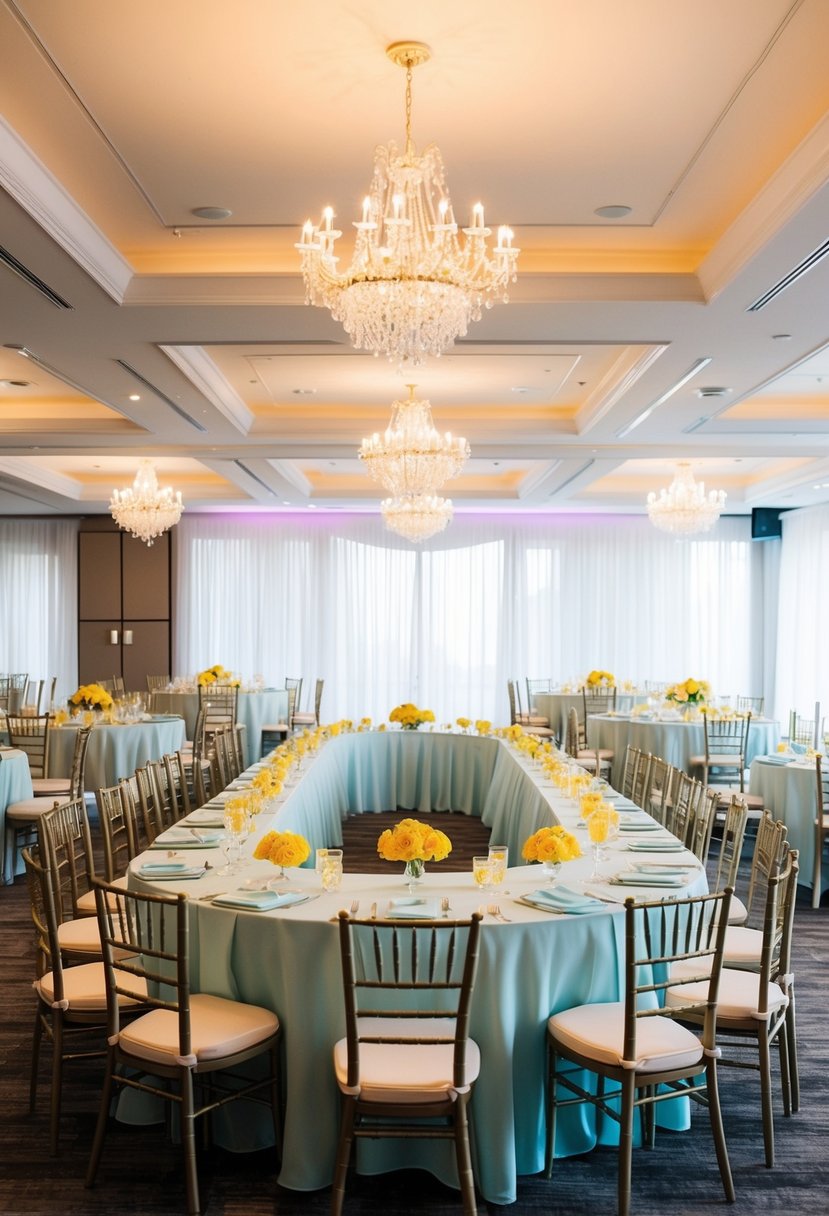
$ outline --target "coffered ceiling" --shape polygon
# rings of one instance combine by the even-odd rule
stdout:
[[[829,4],[824,0],[518,0],[318,1],[310,7],[270,0],[146,0],[132,6],[104,0],[0,0],[0,514],[104,512],[113,487],[131,483],[139,455],[156,456],[160,480],[182,490],[188,509],[376,509],[380,494],[355,457],[362,435],[386,428],[391,404],[411,381],[431,401],[437,427],[469,437],[473,459],[447,490],[458,507],[568,511],[641,511],[647,492],[669,482],[675,460],[690,460],[696,476],[728,493],[728,511],[829,501],[829,119]],[[386,44],[404,37],[428,42],[433,58],[415,71],[413,133],[417,144],[439,143],[457,216],[483,200],[488,223],[510,223],[522,252],[511,301],[493,307],[446,356],[407,373],[353,349],[324,310],[306,307],[295,245],[302,222],[330,202],[347,232],[370,182],[374,145],[404,137],[403,75],[383,54]],[[226,208],[230,217],[210,222],[193,215],[201,207]],[[631,209],[618,219],[597,214],[607,206]]]

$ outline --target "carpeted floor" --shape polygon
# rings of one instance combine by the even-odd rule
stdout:
[[[28,1071],[32,1017],[33,941],[24,882],[20,880],[12,887],[0,888],[0,955],[3,961],[3,1009],[0,1037],[0,1212],[50,1216],[101,1214],[124,1216],[172,1216],[183,1211],[184,1194],[177,1153],[160,1128],[112,1126],[96,1188],[85,1191],[83,1180],[97,1105],[98,1064],[81,1064],[68,1068],[65,1084],[60,1158],[49,1158],[47,1123],[48,1065],[42,1068],[40,1098],[36,1116],[28,1116]],[[731,1212],[769,1216],[824,1216],[829,1206],[829,1039],[824,1031],[829,998],[829,908],[813,911],[803,898],[796,915],[794,968],[797,982],[802,1109],[795,1117],[783,1119],[775,1074],[777,1167],[764,1169],[756,1074],[730,1069],[722,1073],[724,1116],[738,1198]],[[725,1208],[704,1111],[696,1107],[690,1132],[660,1135],[654,1152],[637,1151],[634,1158],[633,1209],[637,1216],[692,1216]],[[329,1209],[330,1191],[302,1194],[279,1189],[272,1152],[238,1156],[215,1150],[205,1155],[200,1171],[205,1216],[323,1216]],[[521,1179],[518,1202],[508,1210],[519,1216],[611,1216],[615,1209],[616,1155],[612,1150],[598,1150],[586,1156],[557,1162],[552,1183],[538,1177]],[[421,1172],[349,1178],[345,1216],[459,1216],[458,1196]],[[375,848],[381,817],[367,816],[348,822],[344,848],[348,869],[383,869]],[[470,858],[487,840],[479,821],[456,816],[448,829],[455,847],[446,867],[468,870]],[[480,1202],[480,1213],[501,1210]]]

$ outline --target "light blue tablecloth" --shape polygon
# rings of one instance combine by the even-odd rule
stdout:
[[[588,719],[588,745],[611,749],[615,753],[615,764],[623,764],[627,746],[631,745],[666,761],[675,767],[699,777],[699,770],[692,772],[689,763],[691,756],[704,754],[705,746],[703,722],[663,721],[596,715]],[[750,765],[755,756],[775,751],[780,738],[779,723],[775,721],[752,719],[749,730],[746,763]]]
[[[484,1065],[472,1100],[472,1127],[478,1184],[488,1202],[514,1203],[518,1176],[543,1169],[545,1028],[549,1014],[583,1001],[619,999],[623,920],[618,903],[584,917],[550,915],[514,903],[511,897],[543,884],[540,867],[519,866],[508,873],[502,904],[512,924],[485,923],[472,1016],[472,1035],[481,1046]],[[375,900],[382,913],[389,899],[404,892],[400,864],[383,876],[348,874],[347,860],[342,891],[280,912],[248,913],[197,902],[191,938],[193,988],[261,1004],[278,1012],[285,1034],[287,1109],[280,1185],[301,1191],[330,1185],[336,1144],[339,1102],[331,1064],[332,1045],[344,1033],[338,938],[332,918],[358,896],[365,914]],[[346,813],[411,808],[418,816],[446,809],[481,815],[519,863],[521,844],[539,826],[556,822],[557,791],[541,789],[537,772],[497,739],[408,732],[373,732],[339,737],[327,743],[256,836],[271,827],[302,832],[313,847],[341,843],[341,819]],[[360,1143],[359,1170],[369,1173],[408,1166],[425,1167],[454,1185],[457,1178],[451,1146],[437,1142],[381,1141]],[[424,894],[449,895],[453,914],[469,915],[481,902],[470,875],[427,864]],[[596,1143],[596,1125],[587,1111],[566,1111],[559,1121],[556,1150],[559,1155],[583,1153]],[[249,1150],[269,1144],[267,1119],[246,1122],[236,1114],[231,1122],[217,1127],[217,1139],[231,1149]],[[238,886],[239,880],[216,877],[190,886],[191,897]],[[297,890],[320,890],[315,874],[295,871],[286,885]],[[267,863],[251,863],[246,873],[266,879],[273,872]],[[706,890],[703,870],[687,892]],[[584,857],[570,871],[588,873],[591,859]],[[672,1125],[682,1127],[688,1113],[681,1107]],[[615,852],[613,865],[624,865],[624,853]]]
[[[581,692],[575,693],[552,692],[533,694],[533,705],[538,713],[547,717],[560,742],[563,742],[566,737],[567,716],[571,707],[576,707],[580,720],[583,714],[583,697]],[[648,693],[627,693],[617,692],[616,708],[621,712],[629,711],[634,705],[644,703],[648,698]]]
[[[237,701],[237,720],[247,727],[247,763],[251,764],[260,757],[262,727],[284,721],[288,702],[286,690],[266,689],[260,692],[240,692]],[[193,740],[199,705],[199,697],[197,692],[188,693],[160,691],[152,694],[151,704],[154,712],[168,712],[182,715],[186,724],[187,738]]]
[[[3,842],[2,883],[13,883],[15,871],[14,836],[13,831],[7,841],[6,835],[5,816],[6,807],[12,803],[30,798],[33,794],[28,759],[25,753],[19,750],[5,749],[0,752],[0,838]],[[22,861],[18,861],[16,867],[18,874],[23,870]]]
[[[114,784],[133,773],[135,769],[150,760],[159,760],[163,755],[175,753],[185,742],[185,726],[182,718],[176,717],[163,720],[126,725],[99,724],[93,727],[89,740],[85,772],[85,788],[89,791]],[[61,727],[51,727],[49,737],[49,775],[53,777],[69,775],[76,738],[77,728],[68,724]]]
[[[749,791],[762,797],[765,805],[776,818],[786,823],[788,829],[787,840],[791,847],[800,850],[798,883],[812,888],[815,850],[816,780],[814,763],[782,764],[756,757],[750,767]],[[823,875],[821,891],[829,884],[829,879]]]

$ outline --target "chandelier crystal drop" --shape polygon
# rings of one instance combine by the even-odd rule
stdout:
[[[381,511],[387,528],[413,543],[420,543],[444,530],[453,517],[453,505],[451,500],[432,495],[415,495],[407,497],[384,500],[381,504]]]
[[[725,505],[726,493],[721,490],[713,490],[706,494],[704,483],[695,481],[688,462],[681,462],[670,486],[657,494],[650,491],[647,500],[647,509],[650,520],[660,530],[677,535],[690,535],[709,531],[717,521]]]
[[[160,488],[152,461],[146,458],[141,460],[132,487],[121,490],[114,490],[109,506],[110,512],[119,526],[150,546],[154,539],[178,523],[184,508],[180,492],[174,492],[170,487]]]
[[[488,249],[483,205],[476,202],[461,241],[446,183],[440,150],[433,144],[419,155],[411,139],[411,84],[413,68],[429,59],[430,49],[422,43],[402,42],[389,45],[386,54],[406,71],[406,145],[402,153],[394,142],[376,148],[373,181],[362,206],[361,220],[354,222],[356,238],[351,267],[339,271],[333,246],[343,232],[334,228],[334,210],[325,207],[319,226],[307,219],[298,242],[307,303],[328,308],[335,320],[342,323],[355,348],[415,366],[428,356],[439,356],[498,300],[508,301],[508,285],[516,279],[517,248],[513,246],[513,230],[499,226],[495,248]]]
[[[458,474],[471,454],[468,440],[448,433],[440,434],[434,426],[430,402],[415,398],[415,385],[409,384],[409,399],[393,401],[390,424],[383,434],[376,433],[363,440],[358,454],[370,476],[384,487],[392,497],[429,495]]]

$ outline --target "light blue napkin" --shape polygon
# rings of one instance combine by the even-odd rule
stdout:
[[[205,827],[224,828],[223,816],[218,808],[214,809],[205,807],[194,811],[182,821],[182,826],[191,826],[198,829]]]
[[[156,881],[173,880],[171,881],[198,879],[204,876],[206,872],[203,867],[196,867],[171,870],[166,870],[162,867],[156,868],[153,863],[147,863],[137,871],[138,877],[148,881]]]
[[[632,871],[618,874],[609,881],[614,884],[642,887],[679,887],[687,884],[687,874],[658,874],[642,871]]]
[[[629,822],[621,822],[619,826],[620,833],[634,833],[656,831],[664,831],[662,825],[651,819],[643,818],[638,820]]]
[[[437,900],[430,900],[414,897],[402,897],[390,901],[388,914],[389,918],[426,919],[437,919],[439,915],[439,904]]]
[[[290,892],[282,894],[272,891],[253,891],[247,892],[241,890],[224,895],[218,896],[210,902],[215,905],[225,906],[257,911],[264,911],[282,907],[288,907],[305,902],[310,898],[307,894]]]
[[[559,885],[549,890],[542,889],[531,892],[524,897],[525,901],[541,909],[570,914],[580,914],[600,910],[605,906],[602,902],[586,895],[581,891],[576,890],[565,885]]]
[[[779,753],[777,754],[768,755],[761,758],[763,763],[778,765],[787,765],[791,762],[792,756],[784,753]]]
[[[172,848],[179,849],[198,848],[205,849],[218,847],[221,835],[219,831],[203,831],[198,828],[193,828],[197,835],[186,829],[173,827],[157,836],[150,848]]]
[[[645,852],[679,852],[684,851],[684,847],[678,840],[661,839],[648,839],[628,841],[625,846],[628,851]]]
[[[178,873],[192,868],[187,862],[181,861],[169,861],[167,862],[148,862],[143,864],[139,871],[145,875],[154,874],[171,874]]]

